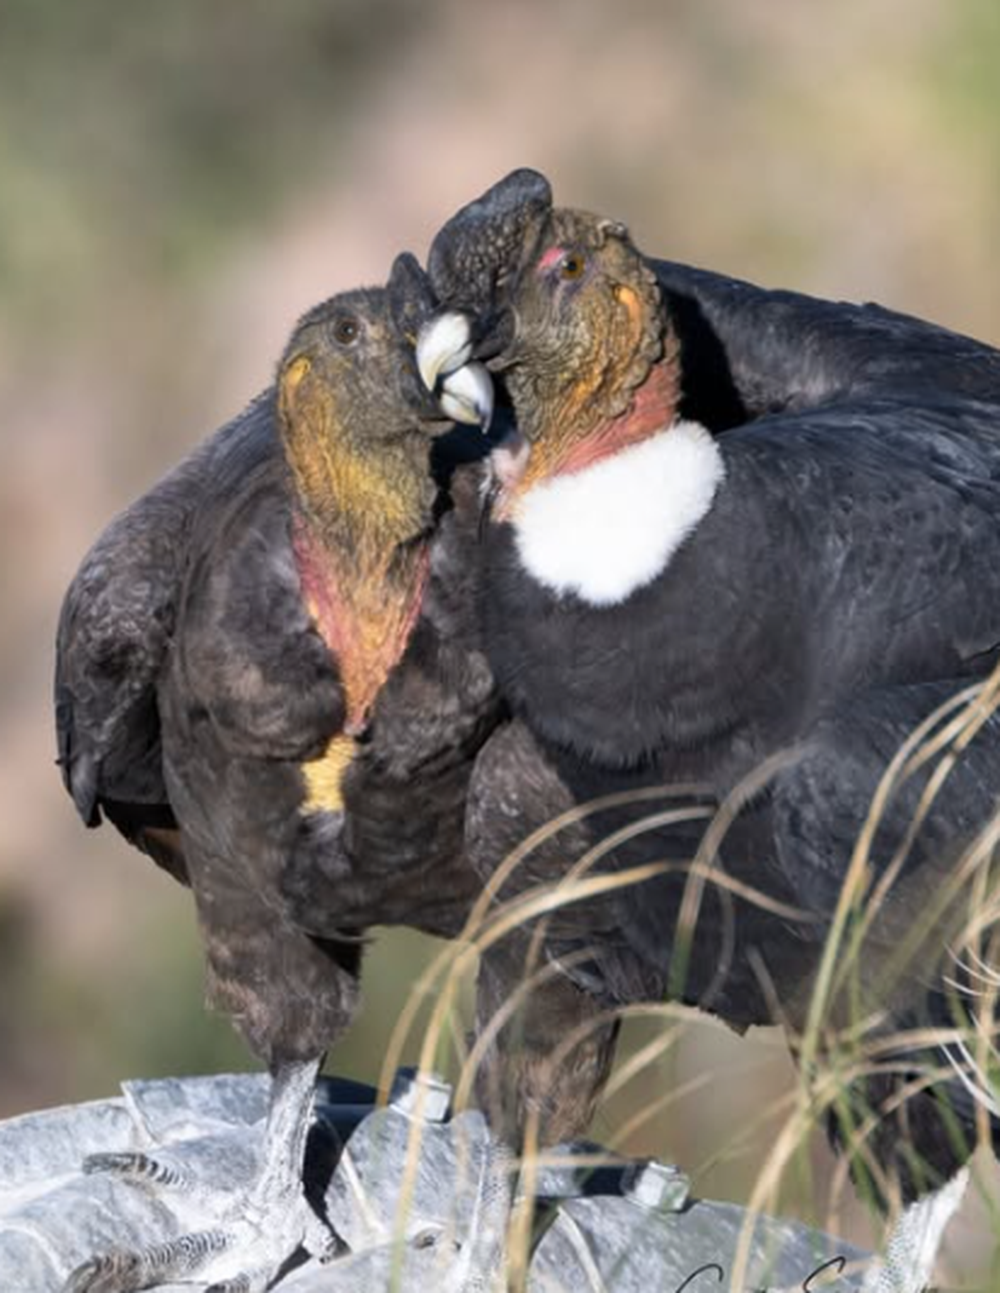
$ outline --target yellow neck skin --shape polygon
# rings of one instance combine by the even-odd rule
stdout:
[[[403,653],[417,615],[426,577],[433,488],[426,460],[421,463],[411,444],[360,445],[338,424],[336,408],[328,387],[311,378],[309,360],[303,357],[292,361],[282,378],[281,405],[285,455],[293,476],[296,501],[294,545],[305,600],[321,634],[337,661],[347,706],[345,731],[333,739],[322,757],[304,766],[307,788],[306,811],[341,809],[340,780],[354,752],[354,738],[364,727],[378,692]]]

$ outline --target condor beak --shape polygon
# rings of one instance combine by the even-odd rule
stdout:
[[[488,433],[493,416],[494,396],[492,380],[484,365],[472,359],[472,331],[468,317],[456,311],[445,311],[421,326],[416,345],[416,360],[421,379],[429,391],[437,393],[442,410],[454,420],[471,425],[479,425],[484,434]]]

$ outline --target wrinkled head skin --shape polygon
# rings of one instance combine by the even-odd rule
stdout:
[[[278,412],[285,455],[291,469],[299,511],[326,531],[351,532],[350,544],[339,544],[346,551],[360,542],[400,542],[425,531],[437,492],[428,467],[432,441],[452,428],[452,418],[428,392],[419,379],[413,356],[414,338],[436,305],[427,277],[412,255],[398,257],[386,288],[343,292],[309,311],[296,326],[278,369]]]
[[[664,326],[657,283],[620,224],[588,214],[569,210],[554,210],[531,257],[508,289],[508,336],[503,350],[493,359],[494,370],[503,372],[518,415],[519,429],[532,442],[556,421],[572,421],[581,437],[627,410],[638,388],[664,353]]]
[[[453,217],[435,239],[428,262],[434,291],[447,309],[424,325],[418,346],[418,361],[425,384],[440,383],[440,375],[455,372],[465,355],[485,360],[492,372],[501,374],[516,414],[519,432],[533,445],[559,436],[578,443],[628,412],[656,365],[662,377],[658,402],[676,403],[679,379],[677,346],[654,275],[620,223],[587,213],[553,207],[547,182],[530,172],[516,172]]]
[[[436,236],[428,255],[428,272],[433,289],[442,305],[478,318],[487,315],[508,281],[514,277],[540,235],[553,209],[551,186],[543,176],[533,170],[521,169],[513,172],[456,213]]]
[[[387,288],[359,289],[341,293],[314,307],[299,320],[278,366],[282,410],[290,417],[307,407],[308,399],[322,396],[329,403],[327,433],[352,448],[408,436],[434,435],[447,428],[447,421],[422,389],[412,357],[411,341],[436,304],[428,279],[411,255],[398,257]]]

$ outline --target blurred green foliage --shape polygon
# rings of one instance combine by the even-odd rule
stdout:
[[[174,0],[164,5],[138,5],[127,0],[6,0],[0,11],[0,228],[0,290],[29,320],[44,308],[46,321],[89,283],[121,259],[136,271],[185,276],[200,272],[220,245],[306,184],[333,181],[339,142],[357,122],[351,105],[363,81],[370,95],[372,78],[388,74],[394,49],[404,39],[419,10],[403,0],[285,0],[280,6],[263,0]]]
[[[980,167],[996,213],[1000,218],[1000,7],[995,0],[964,0],[952,8],[952,24],[946,38],[931,59],[939,88],[942,110],[952,124],[953,133],[959,147],[972,151]]]

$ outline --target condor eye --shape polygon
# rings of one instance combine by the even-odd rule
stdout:
[[[585,268],[585,259],[581,254],[574,252],[568,252],[561,260],[559,264],[559,274],[562,279],[572,281],[580,278]]]
[[[334,321],[332,328],[332,334],[335,341],[342,346],[351,346],[361,337],[362,329],[360,321],[353,316],[347,315],[342,315]]]

